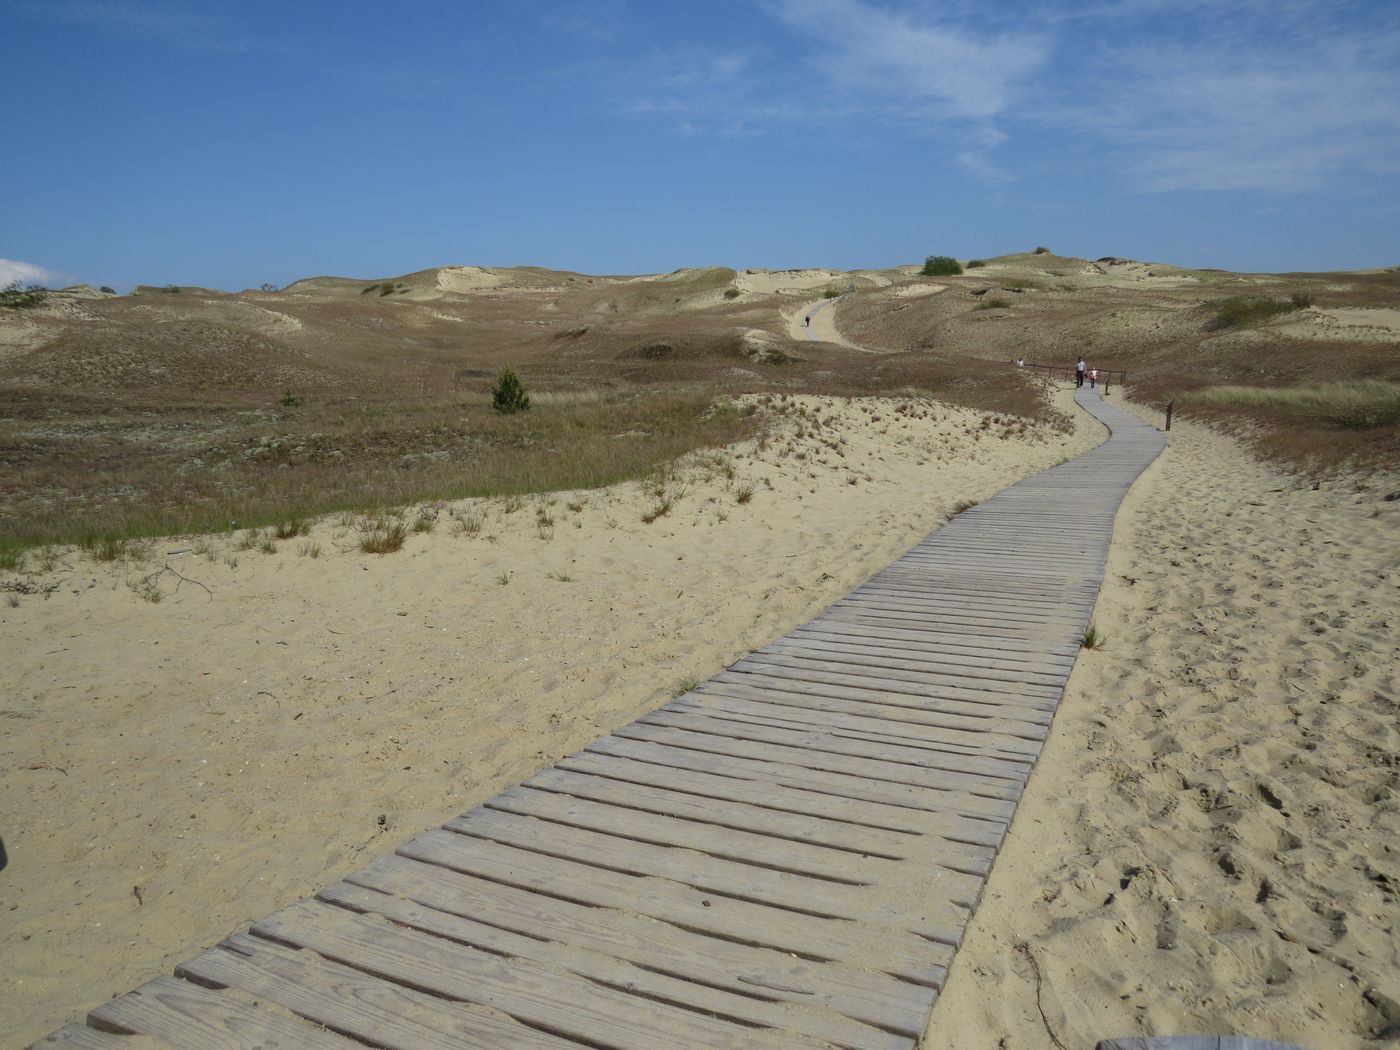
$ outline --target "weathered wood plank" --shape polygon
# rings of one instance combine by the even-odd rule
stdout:
[[[1072,667],[1070,661],[1034,660],[1014,660],[984,655],[980,658],[946,653],[929,647],[879,645],[860,638],[823,638],[794,633],[763,647],[763,651],[822,656],[860,665],[872,665],[911,670],[928,670],[946,674],[967,673],[1012,683],[1027,681],[1062,687]]]
[[[757,865],[773,871],[829,881],[832,896],[850,895],[849,890],[906,879],[908,869],[900,861],[786,838],[776,838],[734,826],[739,821],[733,817],[727,827],[669,814],[638,811],[621,805],[519,785],[491,799],[485,806],[492,810],[566,824],[573,828],[621,837],[630,841],[696,851],[719,859]],[[942,863],[936,855],[925,855],[918,867],[931,892],[939,892],[968,908],[982,889],[982,877]]]
[[[530,1028],[482,1008],[448,1001],[326,959],[308,951],[288,948],[262,938],[240,933],[178,967],[176,972],[189,979],[238,989],[277,1004],[301,1016],[378,1046],[418,1050],[489,1050],[506,1046],[523,1050],[579,1050],[581,1044]]]
[[[657,783],[639,784],[556,766],[533,776],[521,786],[628,807],[643,813],[653,813],[697,821],[714,827],[755,832],[774,838],[890,860],[909,859],[915,844],[911,836],[855,824],[777,810],[705,792],[688,792],[673,781],[657,777]]]
[[[973,730],[948,725],[948,719],[939,712],[905,702],[906,697],[894,696],[900,703],[887,703],[877,697],[831,686],[823,693],[794,688],[794,683],[752,675],[734,674],[726,677],[716,676],[697,685],[688,695],[721,696],[786,707],[801,711],[823,711],[840,712],[888,723],[898,729],[911,728],[921,733],[923,738],[967,754],[1031,762],[1044,743],[1039,739]]]
[[[729,798],[781,813],[817,817],[844,826],[887,833],[896,838],[925,835],[968,847],[965,853],[989,864],[1000,838],[1001,825],[948,812],[928,812],[840,797],[829,793],[789,787],[753,777],[753,771],[738,761],[716,773],[674,765],[675,749],[622,738],[606,738],[584,751],[560,760],[560,768],[633,783],[674,788],[717,798]]]
[[[313,901],[300,901],[253,925],[257,935],[317,952],[328,959],[460,1002],[489,1007],[519,1021],[569,1039],[626,1050],[693,1050],[696,1044],[736,1050],[760,1047],[815,1047],[815,1040],[744,1026],[654,1001],[520,959],[492,955],[459,943],[418,933],[370,914],[359,914]]]
[[[926,808],[949,809],[975,816],[1008,817],[1022,786],[1017,782],[971,774],[929,769],[770,744],[763,744],[638,722],[622,728],[616,735],[701,752],[762,762],[769,768],[782,766],[784,778],[808,784],[824,783],[834,789],[844,789],[853,797],[868,797],[874,800],[887,793],[922,804]]]
[[[799,1010],[788,1003],[753,994],[758,989],[745,989],[745,994],[634,965],[618,956],[616,938],[601,953],[560,938],[568,931],[544,929],[539,936],[526,936],[499,925],[512,917],[499,912],[494,898],[478,899],[480,908],[470,915],[455,913],[450,897],[431,905],[395,892],[384,892],[344,881],[321,892],[317,897],[339,906],[389,919],[392,923],[490,953],[540,963],[652,1001],[667,1003],[724,1021],[811,1037],[855,1050],[909,1050],[909,1033],[897,1036],[813,1005]],[[922,1010],[910,1009],[902,1016],[905,1027],[916,1025]],[[676,960],[661,960],[674,968]]]
[[[629,910],[586,906],[392,855],[347,878],[346,882],[468,918],[487,917],[493,925],[539,939],[622,959],[656,972],[739,993],[828,1010],[862,1021],[888,1027],[888,1019],[927,1009],[934,993],[933,989],[904,982],[875,971],[850,967],[837,962],[817,963],[782,952],[709,936],[663,921],[638,916]],[[351,904],[343,895],[335,896],[340,903]]]
[[[661,878],[601,868],[584,861],[533,852],[490,840],[439,831],[419,836],[399,849],[400,855],[588,906],[632,911],[708,935],[791,954],[814,961],[876,960],[873,968],[914,983],[940,988],[952,953],[949,947],[906,933],[776,909],[758,903],[699,890],[686,884]]]
[[[1014,680],[971,672],[963,673],[921,668],[902,669],[894,666],[899,662],[890,658],[864,659],[808,650],[788,651],[770,645],[733,664],[733,670],[761,669],[762,673],[775,674],[777,668],[803,672],[809,676],[830,676],[840,684],[862,685],[881,690],[898,690],[913,695],[934,697],[945,703],[948,710],[982,716],[990,706],[1007,708],[1007,717],[1019,717],[1045,725],[1062,690],[1062,683],[1044,683],[1027,680]]]
[[[750,742],[781,745],[790,748],[974,776],[1009,781],[1019,791],[1026,778],[1008,774],[1005,768],[993,760],[981,760],[895,739],[875,743],[841,736],[828,729],[794,729],[756,718],[733,717],[684,696],[640,720],[643,724],[663,726]],[[783,753],[767,749],[767,757],[776,758]]]
[[[171,1045],[148,1036],[104,1032],[82,1024],[71,1024],[32,1044],[28,1050],[171,1050]]]
[[[147,1035],[174,1046],[216,1050],[263,1050],[274,1045],[310,1050],[364,1050],[362,1045],[311,1023],[260,1008],[233,995],[168,977],[158,977],[132,992],[107,1002],[88,1013],[89,1024],[102,1030]]]
[[[886,901],[885,896],[859,892],[863,887],[833,883],[810,874],[773,870],[688,849],[654,845],[619,835],[555,823],[500,810],[479,807],[445,824],[450,831],[580,862],[602,869],[662,878],[706,892],[758,903],[778,911],[887,927],[891,933],[903,932],[948,944],[956,944],[974,899],[963,904],[952,898],[967,893],[967,876],[938,869],[927,872],[926,895],[916,903]]]
[[[763,734],[746,733],[749,739],[771,739],[799,746],[815,746],[820,739],[821,748],[873,758],[908,752],[919,755],[924,763],[935,767],[1026,783],[1031,763],[1015,756],[974,754],[954,745],[943,744],[937,733],[889,720],[740,699],[698,690],[681,695],[660,712],[683,711],[703,713],[715,719],[764,728]],[[779,731],[804,737],[779,736]]]

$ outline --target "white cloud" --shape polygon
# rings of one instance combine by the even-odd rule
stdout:
[[[39,265],[16,260],[0,258],[0,287],[6,287],[16,282],[26,285],[60,286],[74,282],[71,276]]]
[[[774,0],[770,9],[790,27],[819,41],[822,49],[810,61],[839,89],[856,93],[872,103],[927,116],[988,119],[1002,113],[1011,104],[1024,80],[1044,64],[1048,51],[1047,40],[1036,34],[990,34],[892,12],[862,0]]]
[[[1120,51],[1100,82],[1094,103],[1063,112],[1071,123],[1110,142],[1120,167],[1144,190],[1312,190],[1346,174],[1392,171],[1400,158],[1400,36],[1384,34],[1366,39],[1333,34],[1308,40],[1256,41],[1247,49],[1228,35],[1224,43],[1166,48],[1140,45]]]

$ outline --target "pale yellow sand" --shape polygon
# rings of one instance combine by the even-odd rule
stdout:
[[[1238,442],[1178,419],[1167,452],[1130,493],[1119,520],[1095,621],[1109,642],[1077,663],[1052,731],[922,1046],[974,1050],[1086,1047],[1107,1036],[1198,1033],[1250,1034],[1327,1050],[1395,1045],[1400,1035],[1400,522],[1399,477],[1366,486],[1331,481],[1318,488],[1253,461]]]
[[[542,501],[465,503],[438,509],[434,532],[410,536],[403,551],[378,558],[357,551],[355,530],[328,520],[269,555],[218,539],[204,556],[189,539],[162,541],[144,564],[110,566],[68,551],[53,571],[0,577],[61,585],[50,597],[0,595],[0,811],[10,866],[0,876],[0,942],[4,947],[0,1046],[19,1047],[161,972],[246,923],[311,892],[633,719],[809,618],[904,552],[960,501],[986,498],[1020,477],[1077,454],[1103,438],[1091,420],[1068,438],[1044,430],[1037,440],[1005,440],[979,430],[980,414],[934,405],[932,419],[901,416],[898,400],[803,400],[763,451],[747,445],[716,459],[689,465],[668,488],[685,490],[668,516],[643,524],[657,498],[636,484]],[[166,566],[212,591],[166,573],[150,580],[164,599],[150,604],[131,588]],[[735,496],[748,483],[755,493],[744,505]],[[478,534],[457,531],[482,516]]]

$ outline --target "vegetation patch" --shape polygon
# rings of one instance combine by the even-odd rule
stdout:
[[[33,285],[26,285],[19,281],[15,281],[0,291],[0,308],[19,309],[31,308],[41,304],[49,297],[47,289]]]
[[[1268,298],[1239,296],[1228,298],[1215,303],[1215,316],[1207,326],[1212,331],[1258,324],[1278,316],[1310,307],[1313,301],[1311,297],[1296,293],[1288,300],[1282,301]]]
[[[924,276],[949,276],[963,274],[963,269],[960,263],[955,258],[947,256],[931,256],[927,257],[921,272]]]
[[[1265,388],[1241,386],[1217,386],[1186,396],[1187,404],[1221,407],[1286,416],[1295,420],[1346,430],[1361,431],[1400,426],[1400,383],[1372,380],[1355,380],[1302,386]]]

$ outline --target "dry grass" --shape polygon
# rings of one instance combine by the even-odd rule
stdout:
[[[318,515],[477,497],[498,499],[642,479],[681,455],[760,433],[767,415],[755,403],[736,411],[733,395],[797,393],[938,399],[1017,421],[1006,434],[1068,423],[1050,409],[1043,386],[1008,361],[1071,362],[1081,350],[1100,368],[1127,369],[1133,396],[1228,424],[1249,426],[1262,450],[1323,470],[1341,461],[1380,463],[1397,458],[1395,427],[1381,422],[1356,430],[1310,403],[1248,400],[1230,392],[1198,398],[1209,387],[1309,388],[1358,378],[1400,383],[1400,363],[1390,342],[1344,343],[1274,336],[1281,321],[1211,330],[1222,303],[1240,295],[1280,303],[1309,298],[1319,307],[1400,306],[1400,274],[1288,275],[1269,280],[1197,272],[1198,285],[1165,291],[1082,287],[1067,295],[1040,272],[1047,265],[1072,274],[1076,260],[1026,254],[994,260],[974,274],[947,277],[943,293],[899,299],[864,285],[830,308],[842,334],[879,354],[785,342],[779,312],[794,300],[754,293],[726,300],[736,274],[722,269],[684,271],[644,282],[522,269],[518,285],[481,296],[416,303],[402,294],[364,294],[361,281],[321,292],[247,296],[208,292],[120,297],[85,302],[81,324],[42,304],[25,315],[40,327],[35,343],[11,354],[0,390],[0,569],[40,545],[272,528],[272,539],[290,539]],[[520,374],[532,396],[531,412],[504,418],[489,407],[493,379],[507,366]],[[1008,314],[977,308],[989,286],[1020,289]],[[741,333],[765,329],[782,353],[756,361]],[[467,536],[480,535],[481,521],[457,516],[451,527]],[[244,551],[270,541],[245,533]]]

